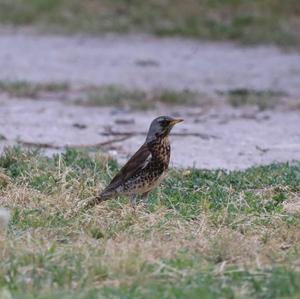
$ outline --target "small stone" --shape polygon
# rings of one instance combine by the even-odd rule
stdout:
[[[74,123],[73,126],[74,127],[78,129],[86,129],[87,127],[87,125],[79,123]]]
[[[136,121],[132,118],[130,119],[117,119],[116,118],[115,123],[121,125],[125,125],[134,124],[135,122]]]
[[[11,217],[11,214],[9,210],[5,208],[0,208],[0,231],[7,227],[8,224]]]

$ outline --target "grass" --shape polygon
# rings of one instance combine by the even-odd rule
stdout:
[[[145,109],[154,108],[156,104],[177,105],[190,105],[198,103],[207,104],[207,98],[195,92],[187,90],[183,91],[165,90],[156,90],[148,92],[137,90],[130,90],[120,86],[112,85],[106,85],[98,87],[92,86],[83,89],[86,95],[82,98],[76,100],[77,104],[88,106],[112,106],[126,107],[143,110]]]
[[[280,102],[281,98],[286,95],[285,93],[280,91],[264,90],[239,89],[236,89],[229,91],[227,95],[228,99],[228,103],[234,107],[240,107],[248,105],[253,106],[257,106],[261,110],[272,109],[276,107]]]
[[[0,81],[0,93],[6,93],[9,97],[38,99],[39,98],[46,94],[58,99],[58,100],[69,99],[70,101],[83,106],[109,106],[122,107],[140,110],[152,108],[159,104],[172,105],[192,105],[196,104],[207,105],[209,104],[209,100],[207,96],[189,90],[179,91],[165,89],[165,90],[144,91],[136,89],[131,90],[121,86],[115,85],[91,86],[87,86],[79,88],[73,88],[68,83],[64,82],[61,83],[57,82],[35,83],[27,81]],[[63,98],[59,93],[63,92]]]
[[[105,202],[89,212],[80,208],[82,203],[91,198],[101,190],[118,169],[117,163],[107,156],[100,153],[93,157],[84,152],[70,150],[50,158],[42,155],[37,151],[27,151],[20,148],[8,148],[0,157],[0,174],[3,182],[0,186],[0,204],[13,213],[6,232],[0,231],[0,296],[10,298],[96,298],[283,298],[299,298],[300,286],[299,253],[300,229],[299,210],[287,211],[286,206],[299,198],[300,190],[300,162],[255,167],[242,171],[226,172],[222,170],[172,170],[160,188],[151,194],[147,206],[140,206],[133,212],[126,198],[121,198]]]
[[[146,100],[146,93],[142,91],[138,90],[128,90],[124,88],[112,85],[106,85],[108,86],[96,87],[90,87],[86,88],[86,96],[81,99],[78,99],[77,102],[78,104],[88,106],[108,106],[112,105],[118,107],[128,107],[142,109],[153,108],[154,103]]]
[[[180,91],[167,89],[145,91],[137,89],[129,89],[119,85],[86,86],[78,88],[71,87],[67,82],[57,82],[35,83],[27,81],[0,81],[0,93],[4,93],[11,97],[37,99],[45,94],[59,100],[68,99],[72,102],[78,105],[95,107],[110,106],[140,110],[152,109],[161,104],[171,106],[191,106],[195,105],[210,106],[215,103],[213,98],[195,91],[189,90],[184,90]],[[284,103],[281,99],[288,95],[282,91],[264,90],[243,89],[233,89],[226,93],[220,92],[221,96],[226,96],[229,104],[234,107],[255,106],[260,110],[274,109],[279,105]],[[297,104],[290,103],[287,107],[297,109]],[[63,97],[59,94],[63,91]]]
[[[68,91],[70,86],[66,83],[58,83],[54,82],[46,83],[33,83],[26,81],[0,81],[0,93],[5,93],[12,97],[34,98],[34,99],[38,98],[41,94],[46,93],[52,93],[64,91]]]
[[[232,40],[244,43],[273,43],[281,45],[299,45],[300,35],[298,28],[300,24],[298,0],[255,0],[251,1],[235,0],[218,1],[214,0],[191,0],[185,1],[175,0],[171,1],[155,0],[146,1],[132,0],[89,0],[85,1],[75,0],[0,0],[0,23],[21,26],[35,26],[43,30],[54,32],[85,32],[95,34],[100,34],[104,32],[146,32],[166,36],[172,35],[214,40]]]

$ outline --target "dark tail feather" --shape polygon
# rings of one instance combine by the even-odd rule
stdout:
[[[86,209],[89,209],[101,203],[102,202],[107,200],[111,198],[112,197],[104,194],[100,194],[100,195],[94,198],[88,202],[87,203],[85,206]]]

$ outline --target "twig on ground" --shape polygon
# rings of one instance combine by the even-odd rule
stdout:
[[[131,137],[129,136],[124,136],[122,137],[113,139],[98,143],[92,144],[88,144],[82,145],[84,144],[78,145],[57,145],[50,143],[45,143],[31,142],[20,140],[18,140],[18,143],[24,146],[33,147],[45,148],[56,149],[58,150],[67,148],[72,149],[91,148],[100,148],[114,143],[123,141]]]
[[[130,131],[125,132],[115,131],[109,127],[107,127],[104,132],[99,133],[103,136],[135,136],[140,135],[145,136],[147,133],[148,132]],[[203,133],[193,132],[177,132],[170,134],[174,136],[191,137],[189,136],[195,137],[199,137],[199,138],[207,140],[212,138],[213,139],[218,139],[219,137],[217,136]]]

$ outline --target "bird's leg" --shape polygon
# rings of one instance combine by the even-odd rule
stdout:
[[[147,192],[146,192],[140,195],[140,200],[141,198],[142,205],[144,208],[147,207],[148,201],[148,195],[150,191],[149,191]]]
[[[148,196],[150,191],[149,191],[147,192],[146,192],[141,195],[141,199],[144,205],[147,205],[148,201]]]
[[[131,196],[130,201],[132,207],[135,211],[137,199],[137,195],[135,194]]]
[[[148,195],[150,191],[148,191],[146,192],[141,195],[141,199],[145,202],[147,201],[148,197]]]

